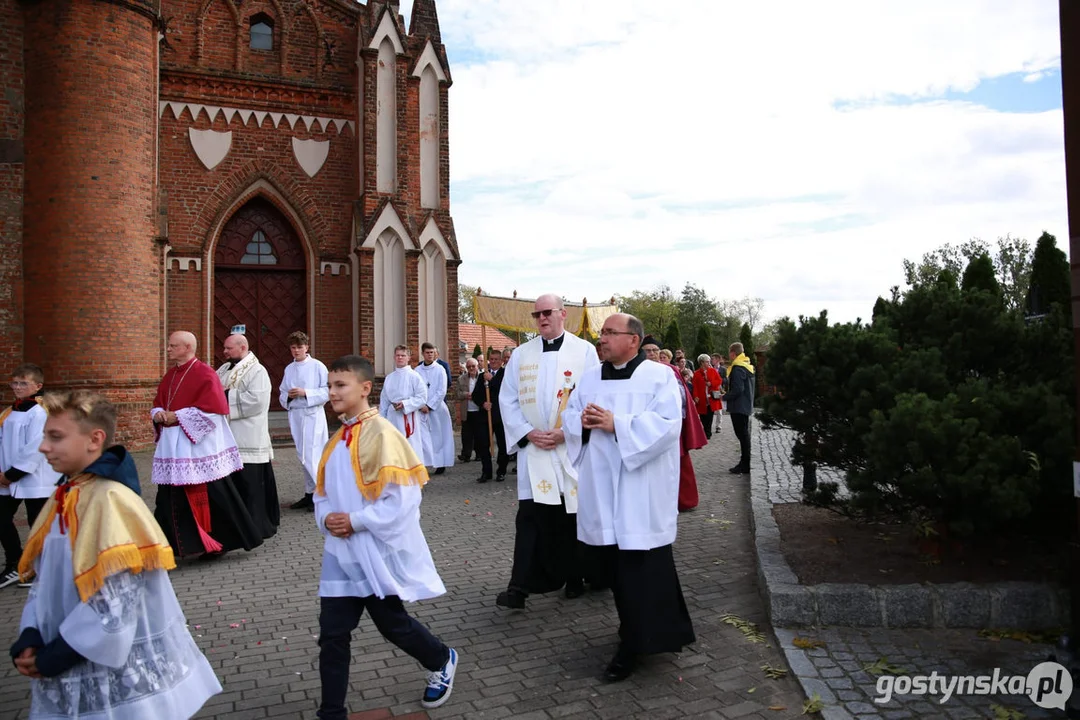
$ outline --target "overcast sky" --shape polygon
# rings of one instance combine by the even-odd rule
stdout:
[[[869,317],[875,299],[902,281],[902,261],[947,243],[1012,234],[1034,241],[1044,229],[1057,236],[1059,247],[1068,252],[1056,0],[744,2],[728,0],[438,0],[437,7],[454,83],[450,93],[451,208],[461,252],[460,281],[499,294],[533,297],[547,291],[594,301],[667,282],[677,293],[689,281],[718,297],[762,296],[768,317],[817,313],[824,308],[838,322]]]

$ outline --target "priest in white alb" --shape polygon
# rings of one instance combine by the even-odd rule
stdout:
[[[229,406],[219,378],[214,369],[196,357],[196,338],[191,332],[180,331],[170,334],[166,353],[172,365],[159,384],[151,413],[157,443],[152,464],[152,479],[158,489],[154,514],[177,556],[202,555],[214,558],[232,549],[251,550],[264,542],[230,476],[244,466],[228,422]]]
[[[423,460],[426,466],[435,468],[435,475],[444,474],[445,468],[453,466],[455,452],[453,431],[449,409],[444,401],[447,390],[447,375],[445,369],[436,360],[437,351],[434,345],[425,341],[421,347],[424,362],[418,364],[415,370],[424,380],[427,390],[425,405],[420,408],[420,419],[424,430],[421,436],[423,444]]]
[[[273,387],[268,372],[250,348],[248,339],[242,334],[232,334],[224,341],[223,352],[227,361],[218,368],[217,372],[225,393],[229,409],[228,422],[235,439],[244,467],[233,474],[232,479],[262,537],[267,539],[275,535],[280,521],[280,507],[272,461],[274,454],[268,427],[268,416]]]
[[[646,359],[640,348],[644,335],[642,323],[633,316],[618,313],[606,319],[600,336],[602,366],[585,371],[562,416],[568,451],[578,472],[578,538],[586,545],[586,568],[611,586],[620,621],[619,646],[603,677],[612,682],[623,680],[633,672],[641,655],[680,651],[696,639],[675,566],[672,547],[677,531],[680,460],[679,441],[682,423],[682,389],[668,367]]]
[[[386,376],[380,394],[380,415],[387,419],[406,437],[417,456],[423,459],[423,427],[420,420],[420,408],[427,406],[427,386],[425,381],[410,365],[411,352],[406,345],[395,346],[394,355],[395,370]]]
[[[560,416],[582,375],[600,363],[593,345],[565,331],[566,310],[560,297],[547,293],[536,300],[532,314],[539,336],[521,346],[511,357],[498,396],[508,452],[517,454],[518,501],[513,567],[507,589],[496,596],[497,606],[522,610],[528,594],[549,592],[565,587],[566,598],[577,598],[585,592],[576,524],[578,501],[577,474],[568,456]]]

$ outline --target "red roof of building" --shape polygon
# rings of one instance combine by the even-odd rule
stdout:
[[[459,323],[459,342],[463,344],[466,352],[471,353],[476,345],[481,343],[482,329],[480,325]],[[497,350],[502,350],[507,347],[516,348],[517,344],[514,340],[495,328],[488,327],[482,334],[486,336],[487,346]],[[481,349],[486,352],[487,347]]]

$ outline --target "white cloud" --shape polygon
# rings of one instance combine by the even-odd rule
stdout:
[[[536,3],[502,0],[439,0],[439,14],[455,80],[450,94],[452,210],[463,257],[460,279],[494,293],[533,296],[553,289],[571,298],[602,298],[667,281],[677,290],[688,280],[721,297],[762,296],[769,314],[814,314],[826,307],[837,320],[868,317],[875,298],[902,280],[901,263],[943,243],[1011,234],[1035,239],[1045,228],[1067,252],[1061,112],[1004,113],[962,102],[887,103],[897,96],[933,99],[948,90],[969,91],[983,79],[1019,72],[1032,77],[1056,67],[1059,43],[1056,2],[912,2],[740,3],[706,0],[659,3],[652,0],[552,0]]]

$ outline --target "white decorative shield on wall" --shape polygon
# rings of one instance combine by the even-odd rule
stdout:
[[[303,140],[293,137],[292,143],[295,159],[309,177],[314,177],[321,169],[327,159],[330,140]]]
[[[220,132],[212,130],[203,130],[189,129],[189,136],[192,147],[197,156],[207,169],[211,170],[219,164],[227,155],[231,147],[232,131]]]

